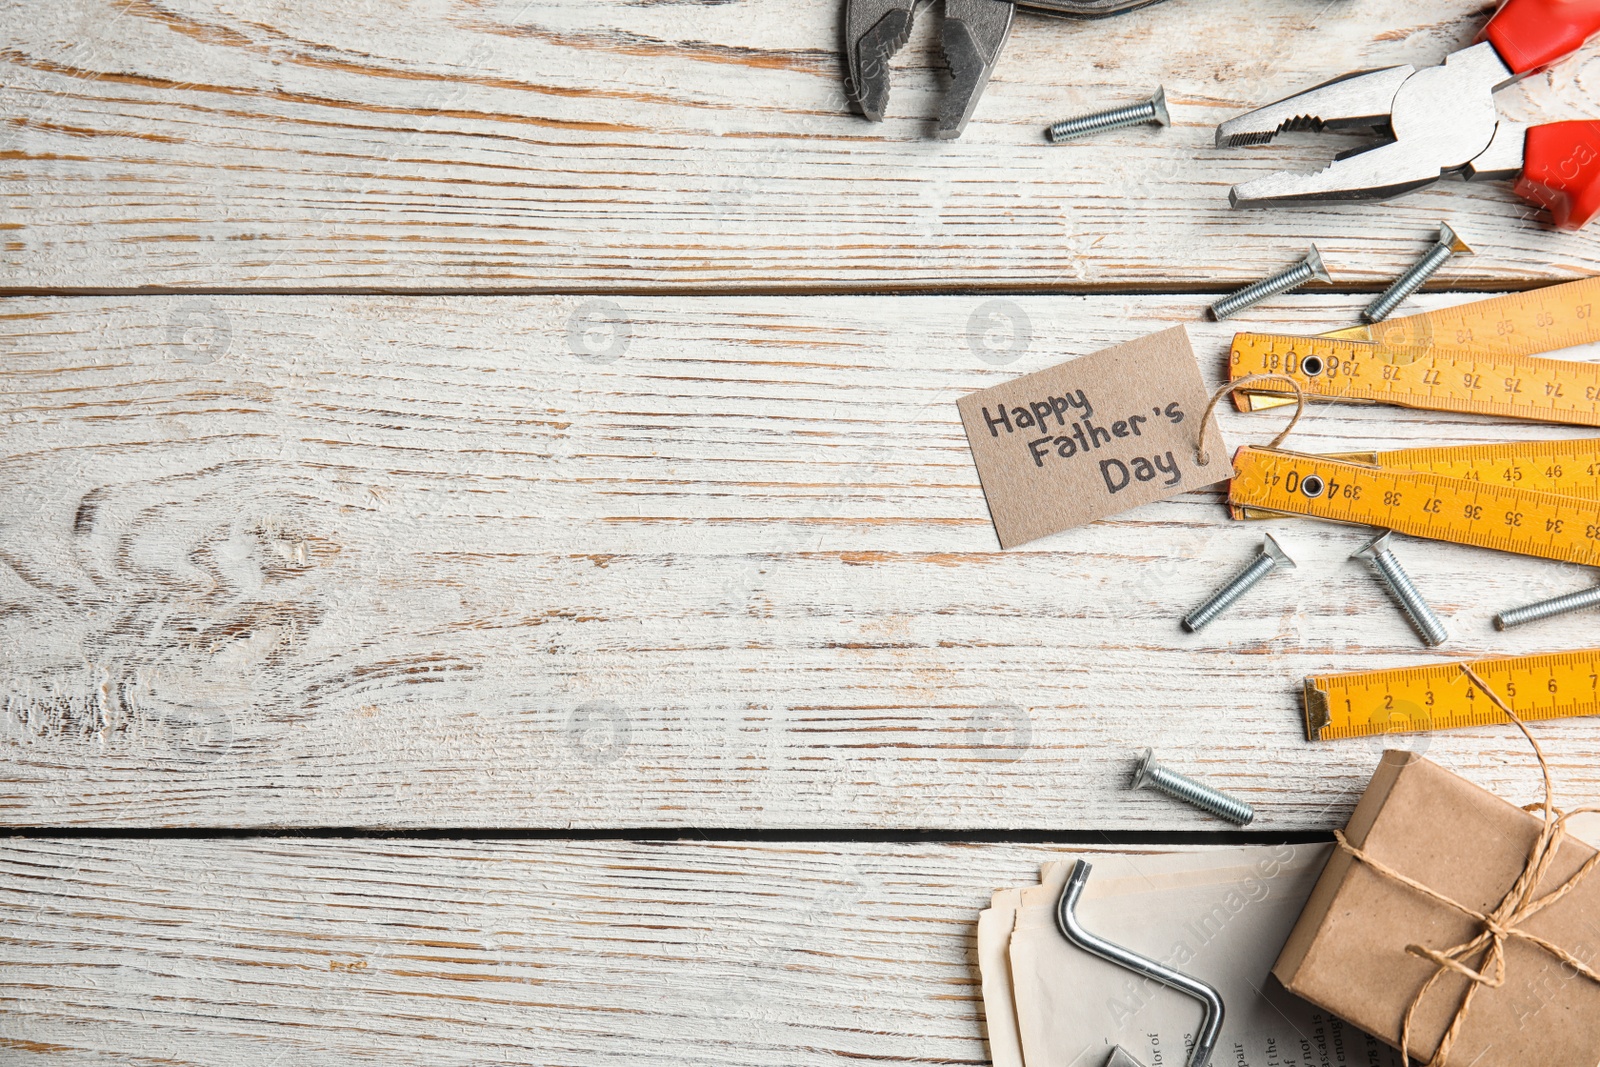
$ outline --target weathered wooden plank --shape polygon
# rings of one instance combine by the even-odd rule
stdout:
[[[0,1057],[10,1064],[429,1064],[817,1064],[834,1062],[972,1064],[986,1063],[972,928],[993,887],[1036,882],[1038,862],[1061,850],[1009,846],[937,845],[453,842],[378,840],[97,841],[11,840],[0,853],[0,1005]]]
[[[1457,635],[1443,650],[1424,652],[1371,575],[1344,561],[1363,533],[1294,519],[1271,524],[1301,563],[1196,637],[1175,621],[1257,548],[1262,526],[1229,521],[1216,490],[1177,498],[1007,553],[998,552],[952,401],[970,390],[1176,322],[1190,322],[1208,382],[1217,383],[1230,328],[1197,323],[1198,297],[620,299],[431,297],[21,298],[7,302],[0,416],[0,731],[6,754],[3,819],[13,825],[1209,827],[1205,816],[1123,787],[1135,750],[1154,744],[1254,802],[1266,828],[1327,827],[1342,819],[1378,755],[1376,742],[1310,747],[1300,736],[1297,684],[1306,673],[1593,644],[1584,615],[1499,635],[1488,624],[1495,610],[1590,583],[1582,569],[1420,541],[1401,547],[1407,566]],[[1312,410],[1291,443],[1312,451],[1572,435],[1573,429],[1332,405]],[[1457,767],[1511,797],[1534,788],[1521,743],[1503,729],[1428,738]],[[1541,727],[1572,796],[1596,792],[1600,750],[1590,721]],[[1310,332],[1347,322],[1359,298],[1298,297],[1252,319]],[[1283,416],[1225,414],[1233,441],[1266,441]]]
[[[829,1062],[984,1064],[973,926],[992,888],[1033,884],[1041,861],[1070,853],[1122,853],[1140,865],[1160,848],[946,844],[434,841],[265,838],[214,840],[9,839],[0,851],[0,1055],[7,1064],[411,1064],[720,1064],[758,1067]],[[1278,857],[1326,846],[1280,845]]]
[[[161,287],[606,290],[1161,289],[1233,285],[1294,260],[1313,238],[1344,285],[1386,284],[1448,217],[1479,251],[1449,266],[1442,280],[1454,286],[1509,285],[1600,270],[1596,237],[1554,234],[1504,186],[1449,183],[1390,205],[1347,205],[1283,212],[1232,212],[1225,199],[1229,184],[1281,168],[1315,169],[1352,140],[1295,135],[1270,149],[1215,150],[1212,130],[1221,119],[1351,69],[1437,60],[1473,37],[1487,14],[1476,0],[1443,3],[1177,0],[1129,16],[1082,25],[1022,14],[968,133],[953,144],[926,139],[944,77],[931,14],[898,60],[890,121],[877,126],[849,113],[842,93],[837,0],[698,4],[418,1],[402,5],[333,0],[311,5],[132,0],[3,1],[5,221],[0,286],[8,291]],[[1063,148],[1043,143],[1042,126],[1073,112],[1143,98],[1159,82],[1173,103],[1174,128],[1122,131]],[[1586,82],[1594,49],[1500,98],[1508,115],[1525,120],[1600,116]]]

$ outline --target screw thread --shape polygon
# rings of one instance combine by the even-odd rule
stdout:
[[[1303,285],[1312,279],[1314,272],[1309,264],[1302,262],[1275,275],[1252,284],[1216,302],[1210,309],[1214,319],[1225,319],[1250,306]]]
[[[1373,565],[1425,644],[1431,648],[1448,640],[1448,630],[1423,598],[1392,552],[1384,551],[1372,555]]]
[[[1405,300],[1417,291],[1453,254],[1451,247],[1440,241],[1420,260],[1402,275],[1361,313],[1362,320],[1370,325],[1385,319]]]
[[[1237,825],[1247,825],[1255,818],[1252,806],[1163,766],[1150,762],[1145,765],[1143,783],[1171,797],[1181,800]]]
[[[1276,562],[1271,556],[1263,552],[1217,591],[1206,601],[1183,618],[1182,625],[1188,632],[1196,632],[1227,610],[1249,590],[1275,568]]]
[[[1493,618],[1496,629],[1501,630],[1552,617],[1570,613],[1600,605],[1600,587],[1567,594],[1502,612]]]
[[[1081,137],[1092,133],[1156,121],[1156,106],[1152,101],[1147,102],[1110,109],[1064,120],[1050,126],[1047,131],[1050,142],[1056,143]]]

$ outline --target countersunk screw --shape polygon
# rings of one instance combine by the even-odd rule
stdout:
[[[1425,644],[1430,647],[1438,646],[1448,639],[1448,632],[1442,622],[1422,597],[1388,545],[1392,531],[1385,531],[1362,546],[1350,558],[1364,560],[1373,566]]]
[[[1495,616],[1493,622],[1496,629],[1500,630],[1582,610],[1600,605],[1600,587],[1571,593],[1502,612]]]
[[[1406,299],[1414,293],[1454,254],[1471,254],[1472,250],[1448,224],[1441,223],[1438,241],[1421,259],[1402,275],[1361,313],[1362,322],[1375,324],[1385,319]]]
[[[1163,88],[1159,87],[1151,98],[1142,103],[1104,110],[1064,120],[1048,127],[1047,136],[1051,143],[1060,143],[1098,132],[1144,124],[1157,124],[1164,127],[1171,125]]]
[[[1219,321],[1274,296],[1282,294],[1299,287],[1314,279],[1330,283],[1331,277],[1325,268],[1318,249],[1313,245],[1302,262],[1279,273],[1248,286],[1214,303],[1209,310],[1210,317]]]
[[[1155,762],[1152,749],[1146,748],[1136,769],[1133,784],[1134,789],[1152,788],[1169,796],[1179,799],[1240,826],[1249,824],[1254,819],[1254,811],[1251,805],[1198,782]]]
[[[1187,632],[1196,632],[1227,610],[1250,589],[1277,567],[1292,570],[1296,566],[1271,535],[1267,533],[1261,552],[1250,563],[1202,604],[1183,618],[1182,625]]]

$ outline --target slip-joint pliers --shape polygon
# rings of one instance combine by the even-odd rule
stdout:
[[[1476,44],[1448,55],[1442,64],[1418,69],[1408,65],[1351,73],[1222,123],[1215,134],[1218,147],[1263,144],[1283,130],[1371,130],[1379,143],[1344,154],[1319,173],[1276,173],[1235,186],[1229,198],[1235,207],[1264,207],[1296,202],[1385,199],[1430,185],[1448,174],[1471,180],[1516,179],[1516,193],[1550,210],[1556,226],[1576,230],[1600,211],[1600,122],[1578,120],[1531,126],[1501,118],[1494,101],[1495,91],[1568,56],[1600,30],[1600,0],[1509,0],[1493,15]]]

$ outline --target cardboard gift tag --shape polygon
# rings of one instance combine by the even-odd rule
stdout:
[[[1006,549],[1146,503],[1224,480],[1232,476],[1231,457],[1215,424],[1206,430],[1207,464],[1199,465],[1196,454],[1207,397],[1185,328],[1179,326],[1057,365],[960,398],[957,403],[1000,543]]]

